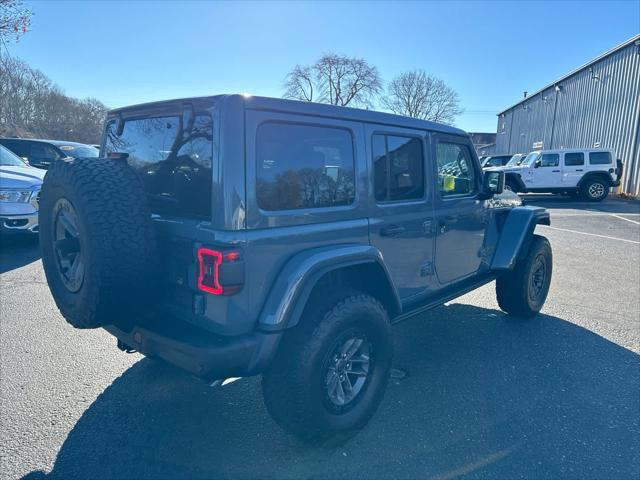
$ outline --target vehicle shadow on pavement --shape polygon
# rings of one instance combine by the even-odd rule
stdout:
[[[499,311],[454,303],[395,326],[396,367],[407,372],[406,378],[391,380],[385,399],[369,425],[356,437],[343,446],[307,447],[282,432],[270,419],[262,403],[259,378],[244,379],[215,390],[169,366],[147,359],[139,361],[111,384],[83,414],[60,449],[51,474],[32,472],[23,478],[31,480],[43,478],[328,478],[638,478],[640,474],[640,356],[580,327],[556,317],[542,315],[530,320],[510,319]]]
[[[21,267],[40,259],[40,250],[37,236],[33,235],[27,236],[16,236],[14,237],[0,238],[0,273],[4,273]]]

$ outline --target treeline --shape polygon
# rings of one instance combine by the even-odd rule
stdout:
[[[0,60],[0,136],[7,137],[40,138],[56,139],[89,143],[99,143],[107,107],[95,98],[78,99],[68,96],[42,72],[29,66],[25,61],[14,57],[4,56]]]

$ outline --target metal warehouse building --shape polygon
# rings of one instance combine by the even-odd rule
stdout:
[[[522,153],[540,149],[585,148],[597,147],[613,149],[625,165],[621,191],[633,195],[640,195],[640,35],[637,35],[538,91],[498,114],[496,153]]]

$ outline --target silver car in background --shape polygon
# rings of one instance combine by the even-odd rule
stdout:
[[[28,233],[33,234],[38,234],[38,214],[39,206],[38,202],[41,187],[46,171],[30,166],[19,157],[0,144],[0,234]]]

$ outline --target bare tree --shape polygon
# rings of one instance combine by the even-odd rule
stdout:
[[[459,104],[458,94],[441,80],[420,70],[415,70],[398,75],[388,86],[387,94],[382,100],[383,105],[394,113],[421,119],[450,124],[454,121],[456,116],[463,112]]]
[[[314,76],[312,67],[296,65],[292,71],[286,76],[284,84],[285,89],[284,98],[287,98],[312,102],[314,99]]]
[[[382,82],[376,67],[370,65],[363,59],[334,54],[325,54],[312,66],[302,66],[298,65],[286,76],[284,85],[285,89],[284,97],[307,101],[315,101],[343,106],[354,105],[367,107],[372,105],[375,98],[382,90]]]
[[[26,6],[22,0],[0,0],[0,42],[4,45],[5,42],[12,40],[17,41],[28,29],[30,25],[33,12]]]

